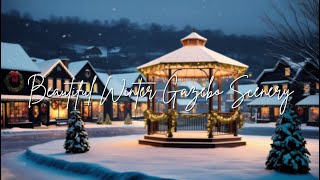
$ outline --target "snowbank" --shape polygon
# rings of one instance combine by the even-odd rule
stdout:
[[[319,179],[319,139],[307,139],[307,148],[311,153],[310,174],[302,175],[288,175],[265,169],[265,163],[270,147],[271,140],[270,137],[258,136],[242,136],[243,140],[247,141],[247,146],[232,148],[200,149],[160,148],[138,144],[138,140],[143,135],[132,135],[130,136],[122,136],[103,138],[97,138],[89,139],[91,148],[88,153],[80,154],[65,154],[63,147],[64,140],[58,140],[30,147],[26,153],[32,160],[45,165],[80,173],[87,173],[94,174],[100,177],[111,172],[119,173],[128,172],[141,172],[150,175],[164,178],[187,179],[281,179]]]
[[[20,128],[16,127],[9,129],[1,129],[1,134],[21,133],[36,132],[55,131],[63,131],[63,132],[67,130],[67,125],[63,125],[65,126],[48,126],[50,127],[42,126],[42,127],[38,129]],[[117,127],[128,128],[143,127],[145,126],[145,122],[143,121],[131,121],[134,123],[130,125],[124,125],[124,121],[114,121],[113,120],[112,125],[105,125],[89,122],[85,122],[85,127],[86,129],[93,128],[112,128]]]
[[[243,129],[244,128],[252,127],[255,128],[271,128],[275,129],[276,125],[276,122],[272,122],[268,123],[244,123]],[[306,124],[302,124],[301,127],[302,130],[306,130],[319,131],[319,127],[310,126],[306,126]]]

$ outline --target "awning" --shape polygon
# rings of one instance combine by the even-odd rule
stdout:
[[[246,105],[251,106],[281,106],[281,105],[285,99],[285,96],[284,96],[280,99],[278,99],[278,96],[268,97],[270,96],[263,96],[265,97],[261,97],[257,98],[251,102]]]
[[[1,94],[1,101],[28,101],[30,100],[30,96],[26,95],[5,95]],[[44,97],[40,95],[32,95],[32,101],[37,101],[43,99],[45,101],[49,100],[50,99],[46,97],[42,98]]]
[[[303,99],[297,103],[296,102],[296,106],[319,106],[319,94],[314,94],[316,95],[310,95]]]

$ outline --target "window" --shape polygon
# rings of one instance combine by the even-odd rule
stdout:
[[[141,95],[142,97],[145,93],[145,88],[143,86],[141,89]]]
[[[319,107],[310,107],[309,114],[309,122],[319,122]]]
[[[62,84],[61,79],[57,79],[56,82],[56,88],[61,91],[62,87],[61,82]]]
[[[89,92],[90,90],[90,83],[88,81],[86,84],[86,91]]]
[[[131,111],[132,117],[141,117],[145,114],[143,114],[146,109],[147,111],[147,104],[145,103],[138,103],[136,109],[135,106],[135,102],[132,102],[131,105]]]
[[[277,92],[279,87],[278,85],[273,85],[273,88],[274,92]]]
[[[94,118],[98,118],[98,117],[101,112],[103,113],[104,105],[100,105],[100,102],[98,101],[92,101],[92,117]]]
[[[263,88],[266,94],[267,93],[268,93],[269,88],[268,85],[264,85]]]
[[[275,107],[274,110],[274,117],[279,117],[280,115],[280,108],[279,107]]]
[[[118,107],[117,102],[113,102],[113,116],[114,118],[118,117]]]
[[[304,86],[304,94],[306,95],[310,94],[310,84],[309,83],[305,83]]]
[[[261,118],[264,119],[269,119],[269,107],[262,107],[261,110]]]
[[[64,82],[64,89],[67,93],[70,89],[70,84],[68,83],[70,83],[69,79],[65,79]]]
[[[7,102],[7,110],[6,114],[8,121],[9,124],[16,123],[22,123],[29,122],[28,117],[28,102]]]
[[[232,94],[229,95],[229,100],[233,100],[234,99],[234,95]]]
[[[57,118],[68,118],[68,112],[67,105],[67,101],[65,100],[60,101],[60,100],[51,99],[50,102],[50,111],[49,109],[50,113],[49,116],[50,120],[55,120]]]
[[[319,83],[316,83],[316,87],[315,85],[317,91],[318,89],[319,91]]]
[[[53,82],[53,78],[48,78],[48,85],[47,89],[52,89],[50,90],[54,89]]]
[[[288,85],[287,84],[283,84],[282,87],[282,89],[283,91],[288,89]]]
[[[98,84],[96,83],[94,83],[93,92],[97,93],[98,91]]]
[[[285,76],[290,76],[290,68],[285,68]]]
[[[137,94],[138,90],[137,86],[135,86],[134,89],[134,94]]]

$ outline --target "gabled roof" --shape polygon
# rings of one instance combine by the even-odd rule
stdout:
[[[140,75],[141,75],[144,80],[146,79],[139,73],[123,73],[121,74],[112,74],[112,78],[114,78],[118,79],[119,82],[122,82],[123,79],[125,79],[126,85],[127,89],[128,88],[132,87],[133,84],[132,83],[136,82],[136,81]]]
[[[258,84],[240,84],[242,85],[238,85],[238,91],[243,94],[249,91],[250,89],[252,93],[253,92],[254,92],[258,86],[256,85]],[[230,89],[227,93],[228,94],[234,94],[234,91]]]
[[[316,95],[310,95],[300,101],[295,104],[298,106],[319,106],[319,94],[314,94]]]
[[[49,60],[36,62],[35,63],[39,68],[40,70],[41,68],[41,75],[45,77],[55,68],[58,64],[62,66],[62,67],[72,78],[74,77],[70,71],[68,69],[63,63],[60,59],[53,59]]]
[[[19,44],[14,44],[1,42],[1,69],[13,70],[17,70],[35,72],[40,72],[39,68],[34,64],[32,60],[24,50]]]
[[[113,77],[112,75],[111,77],[107,87],[107,88],[109,92],[112,87],[114,91],[114,95],[116,96],[125,95],[127,92],[125,88],[124,89],[122,95],[121,93],[123,86],[123,82],[118,80],[118,79]],[[108,79],[110,76],[106,73],[97,73],[98,78],[101,80],[105,87],[106,82],[107,84]]]
[[[83,60],[83,61],[70,62],[68,66],[69,70],[72,74],[74,76],[76,76],[80,71],[88,62],[87,60]]]

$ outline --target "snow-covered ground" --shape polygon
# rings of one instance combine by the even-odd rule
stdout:
[[[63,131],[67,130],[67,125],[62,125],[64,126],[52,126],[46,127],[48,126],[43,126],[40,128],[30,129],[32,128],[20,128],[16,127],[8,129],[1,129],[1,134],[4,134],[14,132],[22,133],[27,132],[32,132],[51,131]],[[145,122],[143,121],[131,121],[134,123],[130,125],[126,125],[125,126],[124,121],[114,121],[113,120],[112,125],[105,125],[89,122],[85,122],[85,127],[86,129],[93,128],[106,128],[121,127],[125,127],[129,128],[134,127],[143,127],[145,126]]]
[[[266,128],[275,128],[276,126],[276,122],[271,122],[269,123],[245,123],[243,127],[245,128],[248,127],[261,128],[259,127]],[[319,127],[310,126],[306,126],[306,124],[301,124],[301,129],[304,130],[310,130],[319,131]]]
[[[260,136],[242,136],[248,145],[242,147],[230,148],[200,149],[166,148],[162,148],[143,145],[138,145],[138,139],[142,138],[142,135],[132,135],[130,136],[123,136],[103,138],[97,138],[89,139],[91,147],[89,153],[79,154],[65,154],[63,147],[64,140],[58,140],[30,147],[29,150],[36,158],[39,155],[44,158],[49,157],[51,166],[55,163],[52,158],[57,159],[60,167],[63,160],[68,163],[66,166],[75,165],[79,162],[83,162],[102,166],[117,172],[127,172],[129,171],[147,173],[146,174],[165,178],[188,179],[319,179],[319,139],[307,139],[307,148],[311,153],[310,174],[302,175],[288,175],[265,169],[265,163],[270,147],[271,140],[270,137]],[[80,164],[79,169],[83,168],[84,164]],[[101,168],[97,168],[101,172]],[[95,173],[94,169],[91,173]]]

